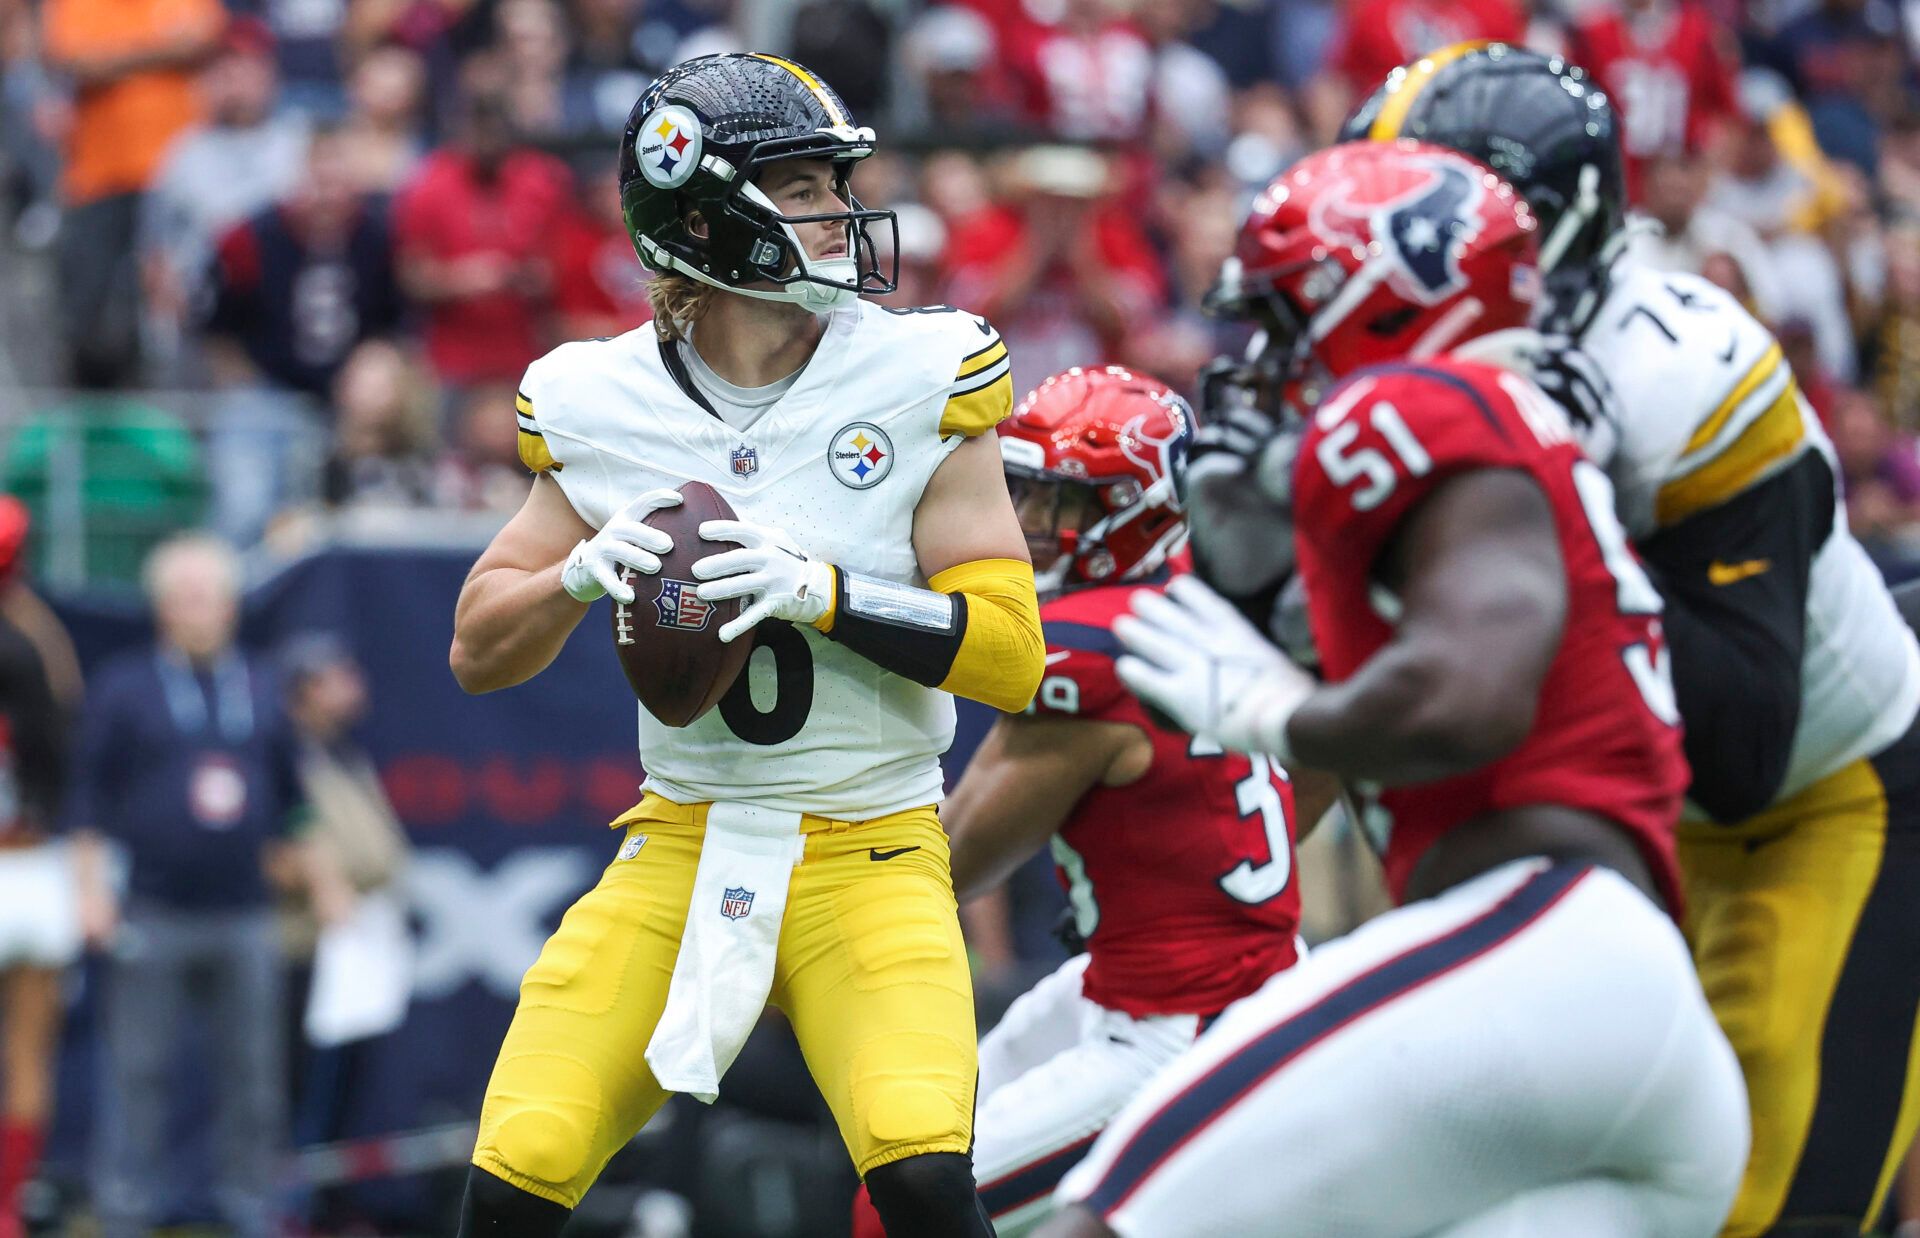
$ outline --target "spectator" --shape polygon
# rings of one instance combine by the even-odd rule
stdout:
[[[402,350],[388,341],[370,341],[359,346],[342,366],[335,383],[336,434],[323,485],[323,499],[331,507],[422,507],[433,500],[436,438],[433,393]]]
[[[521,145],[512,125],[506,81],[495,63],[477,58],[463,72],[459,123],[454,144],[429,155],[396,204],[395,231],[402,288],[423,308],[426,352],[441,380],[454,385],[498,380],[515,382],[549,342],[546,319],[550,304],[550,271],[546,257],[551,238],[569,204],[568,177],[563,163]]]
[[[950,270],[946,300],[996,322],[1012,353],[1014,388],[1027,391],[1048,375],[1074,365],[1103,364],[1115,357],[1131,330],[1164,299],[1164,276],[1137,219],[1108,191],[1113,172],[1106,160],[1092,151],[1068,147],[1034,147],[1013,157],[1004,173],[1003,200],[963,218],[951,219]]]
[[[215,1197],[228,1226],[241,1238],[277,1236],[274,1202],[286,1140],[282,969],[263,868],[268,852],[290,843],[301,808],[292,739],[276,688],[263,665],[234,646],[239,596],[238,560],[222,542],[193,533],[161,545],[147,562],[146,582],[158,635],[156,645],[103,666],[89,694],[73,792],[75,821],[88,830],[81,919],[90,939],[111,951],[105,987],[102,1066],[119,1118],[100,1125],[96,1205],[106,1238],[146,1235],[157,1222],[168,1178],[169,1115],[183,1015],[193,1007],[203,1016],[215,1103]],[[128,897],[120,908],[104,877],[98,836],[114,839],[126,856]]]
[[[1231,90],[1226,74],[1216,62],[1186,41],[1204,15],[1205,0],[1140,0],[1134,11],[1135,20],[1151,46],[1153,63],[1150,97],[1154,149],[1171,165],[1193,155],[1217,157],[1231,138]]]
[[[1889,579],[1901,579],[1914,574],[1911,565],[1915,559],[1914,546],[1902,541],[1920,518],[1920,462],[1913,437],[1896,433],[1870,395],[1850,391],[1838,402],[1830,421],[1832,439],[1841,468],[1850,528]]]
[[[411,177],[422,154],[423,103],[426,78],[423,62],[417,54],[399,46],[383,46],[368,53],[358,64],[349,83],[347,116],[338,129],[343,144],[350,180],[360,191],[383,199],[389,198]]]
[[[494,11],[496,49],[506,78],[510,122],[517,133],[530,140],[552,140],[582,131],[592,131],[597,120],[584,99],[578,111],[571,107],[563,73],[569,55],[567,33],[556,0],[503,0]]]
[[[1831,155],[1872,170],[1879,130],[1900,111],[1913,84],[1913,68],[1904,60],[1899,13],[1891,0],[1821,0],[1811,10],[1783,27],[1774,43],[1775,56],[1807,106],[1822,147]]]
[[[1514,0],[1346,0],[1322,70],[1309,86],[1307,105],[1313,131],[1322,142],[1330,140],[1353,107],[1379,86],[1393,69],[1431,51],[1467,40],[1522,41],[1527,30],[1523,6]]]
[[[219,242],[208,330],[220,347],[214,370],[229,386],[256,382],[324,398],[340,365],[360,341],[391,334],[399,325],[402,306],[394,276],[386,216],[355,189],[345,140],[337,132],[323,131],[314,138],[303,173],[291,196],[227,232]]]
[[[570,9],[575,36],[566,71],[566,90],[570,107],[586,120],[589,132],[620,135],[633,103],[663,65],[651,59],[644,48],[639,25],[643,0],[574,0]]]
[[[1694,0],[1623,0],[1619,7],[1601,6],[1574,29],[1568,56],[1587,69],[1605,90],[1619,111],[1630,198],[1639,201],[1646,160],[1698,156],[1709,148],[1717,125],[1735,111],[1734,77],[1739,61],[1730,35]]]
[[[1006,132],[1015,122],[1011,80],[997,58],[996,32],[988,21],[974,10],[954,3],[930,8],[915,21],[905,35],[903,60],[914,86],[913,117],[921,131],[939,135],[946,141],[962,142],[971,137]]]
[[[1029,20],[1014,27],[1012,36],[1002,33],[1001,53],[1014,76],[1026,121],[1050,135],[1072,141],[1131,142],[1146,131],[1153,72],[1153,51],[1137,27],[1119,17],[1104,0],[1062,0],[1059,23],[1045,26]]]
[[[577,181],[583,187],[576,210],[570,212],[556,234],[554,247],[555,305],[561,338],[572,340],[618,335],[648,322],[653,314],[647,294],[647,272],[640,266],[621,212],[617,166],[603,160],[593,172]]]
[[[795,7],[785,44],[795,59],[804,64],[824,80],[833,82],[837,93],[855,116],[883,115],[887,107],[894,62],[892,24],[869,0],[804,0]]]
[[[300,783],[311,811],[305,837],[306,866],[286,872],[285,883],[304,892],[291,931],[295,950],[309,955],[321,929],[345,922],[365,900],[375,900],[396,923],[405,915],[400,883],[410,853],[406,835],[387,798],[374,763],[352,734],[366,714],[369,700],[365,676],[352,654],[336,637],[312,632],[290,640],[281,654],[288,714],[294,730]],[[349,1102],[367,1085],[364,1038],[309,1053],[296,1130],[302,1145],[330,1142],[342,1137]]]
[[[62,225],[59,281],[64,339],[71,355],[83,344],[130,359],[138,356],[139,288],[136,251],[140,202],[173,139],[199,116],[192,72],[213,50],[225,19],[217,0],[48,0],[44,15],[44,51],[50,63],[74,83],[73,113],[63,152],[62,200],[67,213]]]
[[[1920,227],[1911,224],[1889,231],[1886,240],[1887,291],[1881,314],[1870,339],[1875,391],[1896,424],[1911,432],[1920,429]]]
[[[442,456],[437,477],[437,505],[447,509],[511,514],[525,502],[527,487],[526,468],[519,460],[517,424],[502,413],[514,404],[516,389],[513,383],[495,383],[472,386],[463,393],[455,410],[452,447]]]
[[[1660,228],[1659,232],[1638,232],[1631,241],[1630,252],[1639,260],[1658,270],[1704,274],[1717,257],[1733,263],[1744,304],[1765,322],[1779,320],[1783,296],[1766,246],[1751,228],[1735,218],[1704,203],[1713,173],[1704,160],[1662,155],[1643,163],[1643,210]],[[1716,281],[1732,288],[1734,283],[1722,277]]]
[[[28,522],[26,508],[12,497],[0,497],[0,1058],[6,1065],[0,1101],[0,1238],[26,1238],[20,1210],[20,1190],[34,1175],[52,1112],[55,1064],[62,1018],[61,972],[79,954],[80,934],[72,873],[65,849],[48,842],[66,775],[68,710],[76,704],[73,649],[57,623],[39,622],[45,611],[26,591],[22,571]]]
[[[230,227],[279,199],[291,188],[305,167],[308,132],[304,120],[275,110],[276,88],[273,35],[258,18],[236,18],[228,24],[217,53],[200,74],[200,92],[206,123],[183,133],[170,147],[145,203],[142,242],[145,283],[152,313],[176,333],[186,322],[219,237]]]

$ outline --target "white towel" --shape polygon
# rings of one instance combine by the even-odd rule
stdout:
[[[803,855],[800,814],[718,801],[710,806],[691,900],[665,1007],[645,1052],[645,1059],[664,1090],[686,1093],[709,1105],[717,1098],[720,1079],[740,1051],[764,1009],[774,975],[777,948],[792,871]]]

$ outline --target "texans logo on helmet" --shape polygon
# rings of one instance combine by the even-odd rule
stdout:
[[[1468,286],[1459,266],[1460,255],[1482,228],[1479,208],[1485,193],[1484,178],[1462,160],[1440,157],[1408,159],[1404,167],[1409,184],[1382,203],[1356,201],[1356,188],[1326,196],[1315,206],[1315,228],[1326,234],[1345,237],[1359,247],[1370,234],[1393,262],[1406,294],[1423,304],[1438,304]]]

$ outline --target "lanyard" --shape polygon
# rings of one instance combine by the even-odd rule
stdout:
[[[221,736],[231,745],[244,745],[254,733],[254,714],[249,673],[244,659],[229,651],[215,663],[211,672],[216,700],[214,712]],[[201,734],[208,726],[208,701],[198,678],[184,660],[168,651],[162,651],[156,658],[156,667],[171,716],[177,729],[184,735]]]

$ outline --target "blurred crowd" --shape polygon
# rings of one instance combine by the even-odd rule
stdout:
[[[85,492],[115,495],[123,524],[68,536],[66,554],[91,551],[90,577],[128,579],[141,554],[139,510],[160,530],[200,515],[240,542],[300,538],[304,516],[343,508],[497,510],[520,499],[510,394],[526,363],[560,340],[626,331],[647,320],[644,278],[619,219],[614,151],[628,108],[654,74],[694,53],[770,46],[817,69],[884,139],[856,185],[865,201],[900,212],[901,303],[947,302],[990,316],[1008,339],[1022,388],[1066,364],[1125,362],[1184,385],[1223,341],[1200,307],[1249,195],[1301,154],[1331,139],[1348,110],[1400,61],[1464,38],[1499,38],[1564,52],[1596,74],[1623,112],[1632,194],[1651,225],[1636,242],[1648,260],[1722,282],[1779,332],[1842,454],[1856,529],[1894,575],[1916,571],[1920,484],[1920,110],[1915,71],[1920,15],[1894,0],[917,0],[227,0],[0,0],[0,138],[12,254],[45,263],[59,305],[34,307],[46,343],[11,371],[42,369],[73,395],[25,409],[0,447],[0,485],[50,508],[78,459]],[[184,407],[130,394],[150,389],[197,393]]]

